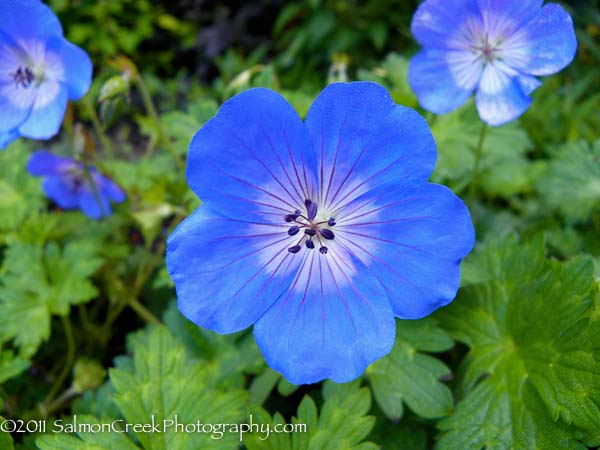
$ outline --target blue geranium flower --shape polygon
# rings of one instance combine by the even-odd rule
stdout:
[[[205,203],[176,229],[168,240],[167,265],[177,290],[180,311],[194,323],[221,333],[233,333],[254,324],[254,336],[268,363],[294,384],[310,383],[329,378],[342,383],[358,377],[371,362],[387,354],[394,344],[395,317],[417,319],[452,301],[459,285],[459,262],[473,248],[474,234],[467,206],[446,187],[426,182],[436,164],[436,146],[425,120],[412,109],[396,105],[385,89],[375,83],[330,84],[313,103],[304,122],[282,96],[268,89],[251,89],[230,99],[194,137],[189,149],[187,183]]]
[[[463,105],[474,91],[476,106],[482,120],[491,125],[500,125],[515,119],[525,112],[531,102],[530,94],[541,84],[536,77],[553,74],[567,66],[574,59],[577,43],[571,17],[557,4],[549,3],[542,8],[543,0],[426,0],[420,5],[413,18],[411,27],[414,37],[425,48],[412,59],[409,68],[409,81],[423,108],[438,114],[445,114]]]
[[[82,163],[66,157],[60,157],[46,151],[38,151],[33,153],[28,163],[27,169],[31,175],[45,177],[43,181],[43,188],[47,196],[63,209],[79,209],[90,218],[98,219],[111,214],[110,201],[119,203],[124,201],[126,197],[124,192],[111,180],[103,176],[93,167],[85,168]]]
[[[49,8],[38,0],[13,0],[0,2],[0,149],[4,148],[13,140],[20,136],[36,139],[49,139],[58,132],[64,116],[68,99],[76,100],[85,95],[91,85],[92,67],[90,59],[84,51],[65,40],[59,21]]]

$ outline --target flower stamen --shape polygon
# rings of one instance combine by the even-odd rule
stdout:
[[[28,67],[23,68],[19,67],[15,72],[11,74],[14,83],[17,88],[21,87],[25,89],[29,88],[35,80],[35,76],[32,70]]]
[[[315,221],[318,210],[318,204],[310,199],[305,199],[304,204],[306,211],[306,217],[298,208],[294,213],[285,215],[283,220],[287,223],[293,222],[299,225],[293,225],[287,229],[288,236],[296,236],[304,227],[304,233],[297,244],[288,248],[289,253],[299,253],[303,240],[307,249],[315,249],[315,243],[312,238],[316,236],[320,246],[320,253],[325,254],[329,251],[323,244],[321,238],[328,240],[334,240],[335,234],[329,229],[320,227],[324,225],[331,227],[336,226],[336,220],[332,217],[326,220]],[[299,220],[300,218],[306,221]]]

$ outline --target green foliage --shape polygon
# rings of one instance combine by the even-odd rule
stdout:
[[[96,296],[97,290],[89,279],[102,264],[102,259],[98,257],[98,243],[91,239],[68,242],[62,249],[54,242],[45,245],[38,245],[13,242],[7,248],[2,268],[3,274],[0,284],[0,343],[13,339],[23,355],[28,356],[33,355],[41,343],[50,336],[50,320],[52,315],[67,316],[71,306],[87,302]],[[22,326],[25,324],[36,324],[35,327]]]
[[[236,4],[214,0],[171,2],[143,0],[48,0],[62,22],[66,36],[91,54],[96,79],[85,101],[70,103],[60,135],[42,144],[20,139],[0,153],[0,415],[13,419],[74,420],[87,425],[143,423],[177,418],[180,424],[257,424],[259,429],[242,437],[234,430],[215,440],[210,433],[92,432],[83,428],[42,435],[0,434],[0,449],[30,450],[237,449],[260,450],[501,450],[583,450],[600,446],[600,114],[599,60],[600,12],[597,2],[561,2],[573,15],[578,37],[578,54],[574,63],[557,75],[542,78],[530,108],[518,121],[486,130],[477,186],[470,188],[482,124],[472,101],[450,114],[436,116],[421,109],[408,82],[408,64],[417,47],[408,27],[418,1],[250,0]],[[198,327],[181,315],[163,258],[168,234],[201,202],[186,184],[185,161],[189,140],[232,95],[254,86],[278,90],[303,118],[325,83],[357,79],[383,83],[397,103],[419,110],[431,126],[439,152],[433,181],[447,184],[468,203],[477,233],[478,251],[462,263],[462,286],[453,304],[430,318],[413,321],[398,320],[395,346],[389,355],[373,363],[362,377],[350,383],[295,386],[267,366],[250,329],[224,336]],[[126,190],[127,202],[114,208],[113,216],[96,222],[77,211],[63,211],[43,195],[42,181],[25,171],[31,150],[40,148],[90,162]],[[275,425],[305,427],[282,433],[273,431]]]
[[[234,423],[242,419],[242,411],[246,400],[243,392],[231,390],[226,393],[219,390],[210,388],[209,373],[202,363],[187,363],[184,347],[163,327],[154,327],[140,335],[135,335],[130,344],[133,354],[130,368],[114,369],[110,371],[111,382],[115,389],[114,401],[129,423],[147,423],[149,418],[153,416],[160,423],[178,418],[180,423],[192,424],[197,422],[211,424]],[[173,428],[156,440],[151,433],[134,433],[145,450],[194,449],[198,448],[215,449],[237,448],[237,435],[226,434],[221,440],[215,441],[209,434],[179,433]]]
[[[545,173],[538,182],[537,187],[545,204],[551,208],[559,211],[568,222],[583,222],[588,220],[593,212],[600,212],[600,139],[591,145],[585,142],[570,143],[560,147],[554,151]]]
[[[40,210],[44,202],[39,180],[32,177],[24,170],[29,156],[22,142],[17,141],[4,151],[0,151],[0,185],[0,233],[17,229],[23,222],[30,212]],[[6,239],[4,235],[0,234],[0,243]]]
[[[431,320],[425,319],[418,321],[397,320],[397,338],[391,353],[369,367],[367,373],[376,400],[383,412],[392,420],[398,420],[404,415],[403,401],[416,413],[425,418],[437,418],[449,415],[452,405],[452,395],[450,389],[439,381],[440,377],[449,375],[450,369],[439,360],[419,351],[444,352],[453,346],[453,340]]]
[[[526,131],[519,126],[518,122],[512,122],[501,127],[489,127],[486,132],[480,166],[482,187],[488,195],[505,197],[529,191],[538,171],[526,156],[532,145]],[[478,142],[482,124],[472,103],[469,103],[453,113],[437,117],[431,126],[438,149],[438,160],[433,177],[434,181],[449,184],[460,193],[469,183],[475,162],[475,152]]]
[[[380,447],[372,443],[364,441],[374,425],[374,417],[366,415],[370,408],[371,400],[369,390],[353,384],[349,390],[333,394],[326,399],[319,412],[315,403],[309,396],[304,397],[291,424],[306,425],[306,431],[297,431],[291,435],[280,433],[274,435],[268,439],[264,439],[265,435],[260,433],[253,433],[245,435],[244,442],[248,450],[374,450]],[[283,427],[286,422],[278,412],[272,418],[266,411],[256,406],[253,411],[260,423]]]
[[[13,440],[10,434],[5,432],[0,432],[0,448],[4,450],[13,450],[14,448]],[[0,423],[4,421],[5,420],[1,415],[0,418]]]
[[[2,350],[0,347],[0,384],[11,378],[15,377],[21,373],[29,367],[28,361],[20,357],[14,355],[14,352],[9,350]]]
[[[440,422],[439,427],[444,433],[436,448],[443,449],[517,448],[560,449],[583,449],[577,429],[595,431],[600,425],[600,379],[597,375],[600,371],[600,322],[591,317],[595,292],[592,261],[587,258],[576,258],[564,264],[544,258],[544,243],[541,239],[525,244],[518,244],[513,237],[486,246],[471,259],[478,268],[477,281],[463,289],[457,300],[440,314],[444,326],[453,337],[469,346],[469,351],[463,363],[459,384],[459,400],[454,415]]]
[[[141,450],[126,435],[121,428],[117,428],[117,432],[105,426],[111,425],[111,422],[102,422],[91,416],[77,416],[77,426],[82,426],[84,431],[76,431],[77,437],[65,434],[46,435],[39,437],[36,441],[37,447],[41,450],[110,450],[114,449],[125,450]],[[60,424],[65,430],[69,430],[69,423]],[[101,429],[103,423],[106,431],[100,432],[96,431]],[[85,426],[90,426],[86,431]]]

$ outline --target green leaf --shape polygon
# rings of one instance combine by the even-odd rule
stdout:
[[[5,381],[14,377],[21,373],[29,367],[29,362],[26,360],[19,357],[15,357],[14,353],[9,350],[0,350],[0,384],[4,383]]]
[[[366,371],[376,400],[380,407],[389,418],[395,420],[400,419],[403,414],[403,403],[407,404],[412,411],[425,418],[435,418],[447,416],[452,408],[452,394],[449,388],[439,381],[440,377],[450,375],[450,369],[438,359],[419,352],[423,351],[440,352],[450,349],[453,345],[452,339],[430,319],[422,319],[417,321],[401,320],[397,321],[397,338],[391,353],[373,364]]]
[[[56,243],[50,243],[45,246],[15,242],[8,246],[3,263],[3,273],[0,279],[0,343],[12,339],[25,356],[32,355],[37,349],[41,342],[49,337],[51,314],[64,315],[69,314],[70,306],[87,302],[96,296],[97,290],[89,279],[102,264],[102,259],[96,256],[99,250],[97,242],[90,240],[77,240],[69,242],[62,250]]]
[[[0,449],[5,450],[12,450],[14,449],[14,445],[13,440],[10,433],[0,431]],[[4,422],[5,419],[1,416],[0,417],[0,423]]]
[[[227,335],[221,335],[209,330],[199,327],[185,318],[177,308],[176,302],[172,301],[164,316],[165,323],[169,330],[184,344],[189,356],[194,359],[201,361],[211,372],[211,382],[220,387],[229,389],[244,387],[246,380],[245,374],[261,372],[265,367],[265,362],[259,350],[251,333],[244,332]]]
[[[40,180],[31,176],[25,169],[28,161],[29,155],[21,141],[17,141],[0,153],[0,208],[0,231],[6,231],[17,230],[27,216],[32,213],[41,210],[45,203]],[[4,240],[0,236],[0,241]]]
[[[123,431],[122,423],[102,422],[91,416],[83,415],[77,417],[76,423],[62,422],[58,425],[55,423],[52,427],[52,431],[56,434],[49,434],[43,435],[37,438],[36,443],[37,447],[42,450],[141,450],[128,437]],[[75,432],[76,437],[66,433]],[[114,424],[115,430],[111,429]]]
[[[554,210],[558,210],[567,221],[572,223],[583,222],[588,220],[593,211],[600,211],[600,139],[592,144],[581,142],[569,143],[555,150],[552,159],[548,165],[546,173],[537,184],[537,188],[545,204]]]
[[[440,422],[439,427],[444,432],[437,449],[504,449],[515,448],[548,450],[585,448],[578,440],[581,436],[576,429],[600,430],[600,358],[600,322],[591,320],[594,290],[593,264],[589,258],[577,258],[565,263],[545,259],[543,239],[520,245],[513,236],[502,240],[488,243],[474,258],[481,268],[472,285],[464,287],[453,304],[440,312],[441,323],[453,337],[465,343],[470,349],[463,362],[459,385],[459,397],[463,397],[452,416]]]
[[[239,423],[243,418],[243,411],[247,399],[245,393],[241,391],[231,390],[224,392],[211,386],[209,379],[210,374],[203,363],[189,362],[186,357],[185,348],[162,326],[154,326],[140,334],[136,334],[130,343],[134,355],[129,368],[111,369],[110,380],[115,389],[114,401],[128,423],[148,423],[152,416],[157,423],[176,420],[181,424],[220,424]],[[225,433],[221,439],[212,439],[210,433],[190,433],[176,432],[173,423],[166,431],[158,436],[152,433],[138,432],[134,433],[145,450],[156,450],[237,449],[240,437],[234,433]]]
[[[532,145],[526,131],[518,126],[516,121],[500,127],[489,127],[486,132],[480,165],[481,175],[481,186],[488,194],[506,196],[528,190],[534,179],[536,172],[531,170],[530,164],[525,155]],[[470,181],[475,160],[475,150],[477,146],[482,124],[472,103],[468,102],[465,106],[452,113],[436,117],[431,127],[438,148],[438,160],[433,177],[434,181],[450,183],[455,190],[464,189]]]
[[[352,383],[347,386],[343,384],[341,390],[334,389],[323,405],[319,414],[313,399],[308,396],[304,397],[292,422],[297,428],[291,433],[272,433],[267,440],[264,434],[254,432],[244,436],[244,442],[248,450],[374,450],[380,447],[364,440],[372,429],[375,422],[375,417],[366,415],[371,407],[371,398],[368,388],[359,388],[357,383]],[[272,429],[275,424],[286,424],[281,415],[275,414],[272,419],[268,413],[257,407],[252,411],[259,422],[265,424],[270,424]]]

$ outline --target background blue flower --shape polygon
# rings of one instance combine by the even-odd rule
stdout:
[[[530,93],[541,84],[536,77],[556,73],[568,65],[575,55],[577,43],[571,18],[559,5],[551,3],[542,7],[543,0],[427,0],[420,5],[413,18],[411,26],[412,33],[424,49],[411,60],[409,71],[409,81],[423,108],[438,114],[447,113],[459,107],[476,91],[475,101],[481,119],[491,125],[500,125],[515,119],[525,112],[531,103]]]
[[[227,101],[216,116],[199,131],[190,144],[187,175],[189,185],[205,204],[184,221],[168,239],[167,266],[177,289],[180,310],[195,323],[223,334],[238,331],[254,324],[254,335],[268,363],[294,384],[311,383],[328,377],[340,383],[357,378],[370,363],[388,353],[394,344],[395,317],[417,319],[452,301],[459,286],[459,262],[473,248],[474,234],[467,206],[443,186],[427,183],[436,161],[435,143],[424,119],[413,110],[395,104],[383,86],[365,82],[328,85],[311,107],[304,123],[283,97],[268,89],[251,89]]]
[[[0,148],[6,147],[11,141],[20,136],[36,139],[49,139],[57,133],[62,122],[68,100],[76,100],[82,97],[90,87],[92,75],[92,64],[86,53],[63,38],[62,28],[57,18],[49,8],[38,0],[15,0],[0,2]]]
[[[98,219],[111,214],[110,201],[119,203],[124,201],[126,197],[122,189],[109,179],[103,176],[94,167],[88,167],[87,175],[82,163],[66,157],[60,157],[46,151],[37,151],[32,154],[28,164],[27,169],[31,175],[44,177],[43,188],[47,196],[54,201],[63,209],[79,209],[90,218]]]

